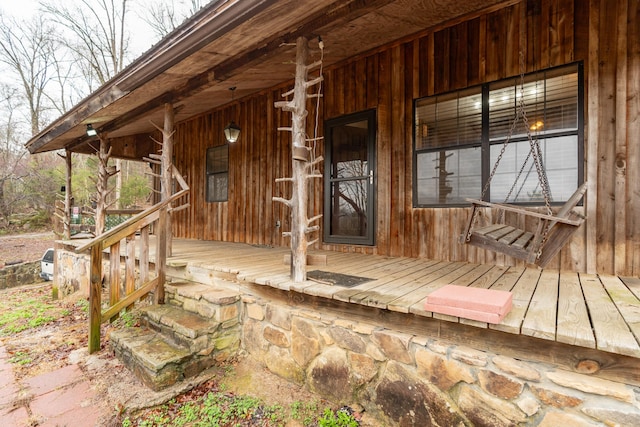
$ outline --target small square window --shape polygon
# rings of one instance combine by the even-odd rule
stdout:
[[[206,158],[206,171],[207,179],[206,202],[223,202],[228,200],[228,172],[229,168],[228,153],[228,145],[213,147],[207,149]]]

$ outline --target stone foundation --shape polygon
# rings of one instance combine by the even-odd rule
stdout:
[[[42,278],[40,277],[41,265],[40,261],[34,261],[36,262],[23,263],[6,266],[0,270],[0,289],[5,289],[23,285],[31,284],[41,282]]]
[[[359,404],[385,425],[446,426],[505,426],[520,425],[554,427],[610,425],[623,426],[640,426],[639,390],[631,386],[565,370],[546,364],[522,361],[501,355],[473,349],[458,343],[445,342],[434,337],[412,335],[366,323],[359,322],[309,309],[295,307],[245,295],[243,319],[243,346],[248,353],[260,361],[272,372],[340,404]]]

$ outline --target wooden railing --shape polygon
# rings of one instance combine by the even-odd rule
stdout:
[[[181,189],[167,199],[158,203],[110,230],[96,237],[77,249],[77,254],[90,249],[90,274],[89,353],[100,350],[100,326],[103,322],[115,320],[122,310],[131,308],[135,302],[154,290],[155,303],[163,303],[166,261],[167,255],[168,213],[172,203],[187,195],[189,191],[187,184],[174,167],[173,174]],[[109,305],[103,312],[102,300],[103,253],[109,248]],[[155,277],[151,278],[149,255],[149,236],[152,225],[156,236]],[[122,295],[121,268],[121,244],[124,240],[125,246],[124,296]],[[136,236],[139,232],[140,241],[138,258],[139,280],[136,284]],[[176,210],[187,206],[183,205],[172,209]]]

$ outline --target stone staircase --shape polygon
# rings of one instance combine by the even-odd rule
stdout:
[[[186,378],[192,377],[215,364],[226,360],[234,356],[240,345],[241,328],[240,321],[240,293],[223,286],[210,286],[189,282],[180,282],[165,285],[166,304],[149,306],[139,309],[141,314],[140,327],[123,328],[113,331],[110,336],[111,349],[120,360],[146,385],[156,391],[160,390]]]

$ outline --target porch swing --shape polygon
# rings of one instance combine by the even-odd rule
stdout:
[[[544,268],[570,239],[586,218],[573,210],[586,192],[587,182],[582,183],[556,214],[552,213],[550,190],[543,164],[539,141],[533,138],[525,111],[524,92],[524,71],[520,76],[520,99],[514,120],[491,172],[483,188],[480,199],[465,199],[472,203],[473,210],[464,234],[460,236],[461,243],[504,254]],[[491,203],[483,200],[493,177],[512,137],[514,131],[519,120],[525,125],[530,149],[503,203]],[[528,162],[532,158],[536,169],[540,189],[545,203],[546,213],[541,213],[506,203],[515,190]],[[527,218],[532,218],[536,226],[527,231],[505,223],[505,216],[508,212],[518,214],[527,224]],[[497,220],[489,225],[476,226],[482,208],[490,208],[497,211]]]

